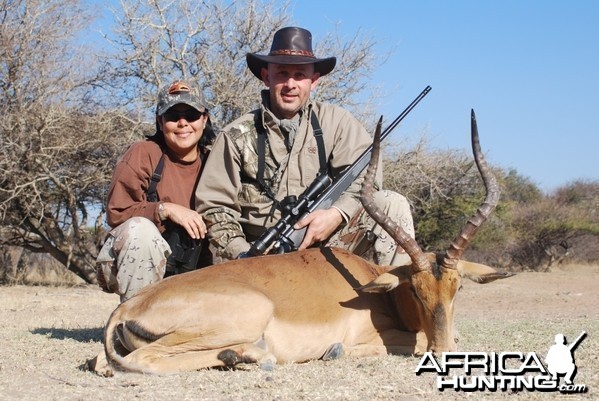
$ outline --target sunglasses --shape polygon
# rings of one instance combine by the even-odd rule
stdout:
[[[192,122],[196,121],[202,117],[204,113],[194,109],[190,109],[183,111],[169,110],[162,115],[166,121],[173,122],[178,122],[182,117],[188,122]]]

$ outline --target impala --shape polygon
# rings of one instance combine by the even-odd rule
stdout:
[[[511,273],[501,273],[490,267],[460,260],[461,255],[476,231],[494,209],[499,197],[498,186],[484,159],[479,142],[475,116],[473,111],[471,129],[473,153],[486,188],[486,196],[481,206],[443,254],[424,253],[415,240],[374,206],[372,199],[374,178],[379,152],[380,124],[377,129],[372,157],[364,182],[361,196],[364,207],[411,257],[412,264],[398,267],[378,266],[344,250],[332,248],[316,248],[291,253],[236,260],[168,278],[150,286],[115,309],[106,325],[104,342],[107,361],[118,370],[151,373],[168,373],[214,367],[233,366],[239,363],[257,363],[267,369],[275,364],[337,358],[342,355],[359,356],[387,354],[420,354],[426,351],[440,352],[457,350],[454,335],[454,300],[463,277],[481,283],[509,277]]]

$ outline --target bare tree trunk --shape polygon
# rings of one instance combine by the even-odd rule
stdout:
[[[18,265],[21,259],[23,251],[23,247],[13,246],[2,246],[1,248],[0,261],[0,271],[4,271],[0,276],[0,277],[4,276],[7,280],[12,281],[17,277],[18,271]]]

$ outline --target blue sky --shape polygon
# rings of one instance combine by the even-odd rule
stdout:
[[[297,0],[291,9],[293,23],[313,31],[314,41],[336,28],[349,38],[358,30],[376,40],[382,53],[393,49],[392,58],[373,75],[373,83],[380,85],[388,95],[378,109],[388,122],[429,84],[433,90],[389,137],[392,142],[416,141],[424,130],[435,148],[469,149],[470,108],[476,112],[483,149],[490,163],[506,168],[514,168],[522,175],[529,178],[543,190],[549,192],[576,179],[599,180],[599,1],[512,0],[492,1],[453,0],[449,1],[355,1]]]
[[[388,138],[388,142],[413,144],[425,133],[432,147],[470,150],[470,110],[475,109],[483,149],[490,163],[505,168],[513,168],[536,184],[547,193],[577,179],[599,181],[599,0],[558,1],[554,0],[445,0],[369,0],[292,0],[290,14],[291,23],[312,30],[315,44],[327,33],[337,29],[348,41],[358,31],[378,42],[376,51],[384,54],[392,51],[390,58],[372,77],[372,84],[380,86],[386,95],[376,112],[390,122],[429,84],[433,89]],[[316,54],[321,57],[333,55]]]

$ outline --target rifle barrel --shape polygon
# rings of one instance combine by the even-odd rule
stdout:
[[[381,134],[381,143],[391,131],[396,128],[396,127],[405,117],[428,93],[432,89],[431,86],[427,86],[406,108],[387,128],[385,128]]]
[[[305,229],[297,230],[293,228],[294,224],[306,215],[320,208],[330,206],[329,204],[341,194],[365,168],[369,162],[373,147],[371,144],[350,166],[346,167],[332,183],[325,173],[326,182],[321,182],[323,177],[318,177],[315,181],[299,198],[304,200],[293,209],[293,214],[289,211],[282,217],[276,225],[267,230],[252,244],[249,253],[254,256],[261,255],[274,243],[286,247],[292,248],[299,245],[305,233]],[[431,87],[427,86],[391,123],[381,134],[381,142],[410,112],[430,91]]]
[[[577,347],[581,341],[585,338],[587,334],[586,331],[583,331],[575,340],[568,345],[568,348],[571,350]]]

